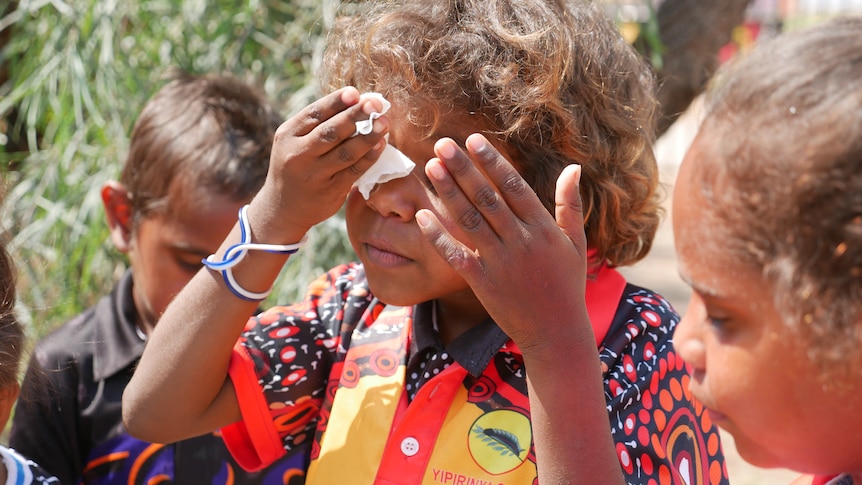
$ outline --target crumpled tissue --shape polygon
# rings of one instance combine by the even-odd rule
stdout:
[[[387,143],[387,144],[377,161],[356,181],[355,185],[366,201],[375,185],[385,183],[395,179],[404,177],[410,174],[415,167],[415,163],[397,149]],[[371,92],[362,94],[359,100],[363,100],[369,97],[375,97],[381,101],[383,108],[381,112],[371,113],[368,120],[356,122],[356,135],[366,135],[372,132],[373,121],[386,113],[392,104],[380,94]]]

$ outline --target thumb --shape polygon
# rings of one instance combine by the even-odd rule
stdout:
[[[557,180],[555,195],[555,218],[559,227],[569,238],[580,253],[586,255],[587,247],[584,229],[583,204],[579,190],[579,184],[582,170],[580,165],[572,164],[564,168]]]

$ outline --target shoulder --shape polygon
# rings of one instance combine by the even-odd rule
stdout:
[[[64,363],[79,362],[92,359],[98,348],[103,351],[106,345],[113,345],[118,333],[123,333],[119,328],[123,325],[132,325],[136,315],[132,295],[132,275],[128,271],[109,293],[105,294],[91,307],[62,324],[35,344],[33,355],[44,367],[53,368]]]
[[[639,341],[650,341],[654,344],[669,342],[672,338],[673,332],[680,319],[679,315],[669,302],[656,292],[629,283],[627,284],[619,303],[612,323],[604,342],[605,347],[620,349]]]
[[[83,354],[92,353],[91,348],[95,332],[95,308],[93,307],[74,317],[54,330],[48,335],[38,341],[34,349],[34,355],[44,365],[53,367],[52,363],[76,360]]]
[[[672,336],[679,319],[678,314],[664,298],[652,291],[629,284],[623,294],[616,315],[607,335],[599,349],[600,358],[608,397],[624,407],[632,406],[642,400],[650,401],[652,396],[660,394],[663,390],[681,383],[687,373],[684,362],[676,356],[672,343]],[[683,405],[688,406],[685,396],[674,394]]]

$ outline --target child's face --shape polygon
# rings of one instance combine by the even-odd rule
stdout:
[[[166,215],[158,214],[142,219],[133,233],[128,252],[130,262],[134,275],[134,300],[144,327],[147,331],[151,330],[169,303],[202,266],[201,259],[217,251],[220,245],[237,221],[237,215],[242,203],[223,195],[217,194],[202,196],[192,191],[172,191]]]
[[[444,261],[424,238],[414,218],[417,211],[423,207],[434,211],[453,236],[463,241],[462,234],[441,207],[424,172],[425,162],[434,157],[433,144],[441,137],[450,137],[462,145],[468,135],[480,130],[472,117],[464,116],[447,121],[441,130],[432,137],[419,141],[413,129],[403,127],[408,125],[392,116],[389,142],[417,164],[411,175],[375,187],[366,202],[354,187],[348,197],[346,211],[348,232],[352,246],[365,267],[373,293],[388,304],[411,305],[432,299],[470,305],[470,311],[484,311],[463,279]]]
[[[824,379],[824,365],[811,361],[805,340],[787,328],[777,310],[771,289],[762,277],[760,269],[736,260],[726,250],[726,233],[714,215],[723,208],[708,205],[702,195],[702,176],[696,161],[711,156],[702,136],[695,141],[680,169],[673,196],[673,225],[680,274],[693,288],[688,309],[675,333],[673,344],[692,369],[690,390],[709,410],[712,421],[732,434],[741,456],[752,464],[763,467],[785,467],[809,473],[832,473],[862,470],[862,402],[862,393],[858,389],[860,361],[846,363],[847,368],[831,369],[833,378]],[[712,190],[716,192],[729,188],[713,185]]]

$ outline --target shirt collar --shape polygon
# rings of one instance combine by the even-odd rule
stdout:
[[[480,376],[496,353],[500,351],[509,338],[490,317],[478,325],[469,329],[452,341],[448,346],[444,346],[440,340],[433,318],[434,302],[430,301],[416,306],[413,317],[413,338],[411,344],[411,355],[418,355],[422,352],[431,349],[438,351],[445,351],[462,367],[474,376]]]
[[[144,349],[144,343],[137,333],[135,320],[136,312],[132,293],[133,283],[131,271],[127,271],[122,278],[109,294],[100,299],[95,308],[94,317],[95,321],[94,330],[93,374],[95,380],[99,381],[110,377],[127,368],[139,359]]]

